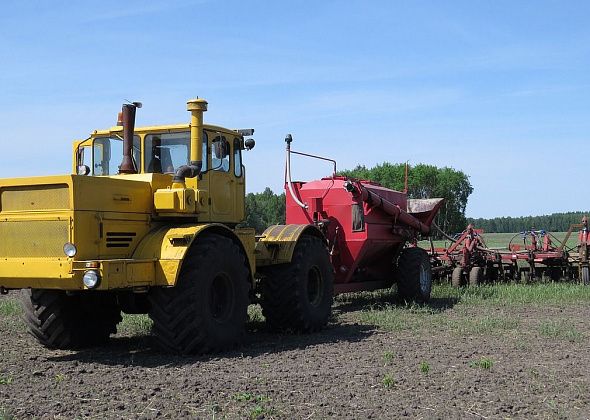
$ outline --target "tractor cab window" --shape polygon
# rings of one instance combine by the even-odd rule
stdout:
[[[225,172],[229,172],[230,168],[230,145],[225,136],[219,135],[213,139],[212,144],[212,170]]]
[[[99,137],[94,139],[92,149],[92,156],[88,156],[85,152],[81,157],[83,160],[82,165],[87,165],[90,169],[90,174],[97,176],[102,176],[115,175],[119,173],[119,167],[123,158],[123,140],[117,135],[112,137]],[[140,140],[138,136],[134,136],[133,145],[133,150],[132,157],[135,166],[139,173],[140,151]]]
[[[145,141],[145,171],[149,173],[163,173],[174,174],[179,167],[190,163],[190,132],[151,134],[146,136]],[[207,166],[206,154],[207,146],[207,139],[204,135],[203,142],[203,148],[204,154],[202,172],[207,171]]]
[[[236,138],[234,138],[234,173],[237,178],[241,177],[243,172],[242,169],[241,148],[241,144],[240,139]]]

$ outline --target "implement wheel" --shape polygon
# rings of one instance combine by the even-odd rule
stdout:
[[[463,271],[462,267],[455,267],[453,270],[451,279],[451,283],[453,287],[458,288],[462,287],[464,284],[464,280]]]
[[[121,311],[117,304],[115,295],[107,292],[88,291],[69,296],[65,291],[33,289],[23,291],[22,300],[24,312],[24,319],[29,328],[29,332],[43,345],[49,348],[68,349],[75,349],[105,344],[111,335],[117,332],[116,326],[121,320]]]
[[[158,346],[166,351],[185,354],[203,353],[225,350],[240,344],[243,339],[247,317],[249,282],[249,274],[244,256],[240,248],[230,239],[219,235],[211,234],[196,239],[184,261],[175,288],[152,288],[149,295],[151,306],[149,315],[153,322],[152,332]]]
[[[477,286],[483,283],[484,275],[484,271],[483,267],[479,267],[475,266],[477,267],[472,267],[469,274],[469,285],[472,286]]]
[[[556,282],[561,280],[563,276],[563,271],[561,267],[549,267],[549,271],[550,277],[553,282]]]
[[[432,275],[430,262],[427,252],[420,248],[406,248],[401,253],[398,262],[396,271],[398,282],[398,293],[400,298],[407,301],[416,300],[414,301],[423,302],[429,301],[432,287]]]
[[[279,331],[310,332],[318,330],[326,326],[330,316],[333,299],[333,270],[327,249],[322,240],[314,236],[306,235],[300,238],[295,248],[291,263],[268,268],[264,273],[261,304],[266,321],[270,329]]]

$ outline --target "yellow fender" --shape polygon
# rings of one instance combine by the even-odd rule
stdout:
[[[249,263],[251,281],[253,280],[254,264],[254,229],[241,229],[231,230],[223,224],[210,224],[186,225],[173,227],[165,226],[152,230],[141,242],[136,249],[133,256],[133,260],[153,260],[155,264],[155,284],[162,286],[175,286],[185,256],[189,248],[198,237],[206,233],[216,233],[234,240],[242,249]]]
[[[312,225],[304,225],[293,224],[289,225],[274,225],[267,228],[262,235],[257,238],[255,250],[257,268],[278,264],[290,263],[292,259],[294,250],[299,238],[303,235],[312,235],[320,238],[326,244],[326,239],[322,232],[316,227]]]

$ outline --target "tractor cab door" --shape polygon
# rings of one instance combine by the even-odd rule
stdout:
[[[211,220],[215,222],[236,223],[240,221],[237,214],[236,208],[241,206],[235,201],[241,187],[237,181],[234,168],[235,158],[233,151],[233,138],[225,133],[213,132],[215,133],[209,133],[211,164],[208,172],[211,215]],[[240,202],[243,203],[243,195]]]
[[[209,175],[211,206],[211,216],[213,221],[226,222],[231,220],[233,205],[235,182],[230,171],[231,167],[231,157],[230,144],[225,135],[219,133],[215,133],[209,137],[211,139],[211,165]]]
[[[234,209],[236,220],[240,221],[245,220],[245,198],[246,194],[245,185],[245,169],[242,162],[242,148],[240,139],[236,137],[233,141],[233,165],[234,169],[233,172],[235,179],[236,186],[235,189],[235,194]]]

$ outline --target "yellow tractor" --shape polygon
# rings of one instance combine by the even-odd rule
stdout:
[[[192,119],[186,124],[135,128],[135,114],[141,103],[124,104],[116,127],[92,132],[88,139],[73,143],[73,175],[0,180],[0,293],[22,288],[25,317],[31,333],[44,345],[51,348],[77,348],[104,343],[115,332],[122,313],[147,313],[152,318],[154,339],[165,350],[183,353],[198,353],[226,349],[240,342],[244,334],[248,306],[254,299],[260,278],[264,284],[263,306],[268,323],[274,328],[297,331],[314,331],[325,325],[330,315],[333,296],[333,271],[324,234],[313,224],[273,226],[258,238],[253,229],[238,227],[245,217],[245,170],[241,153],[254,147],[253,130],[233,130],[202,123],[207,101],[195,98],[186,104]]]

